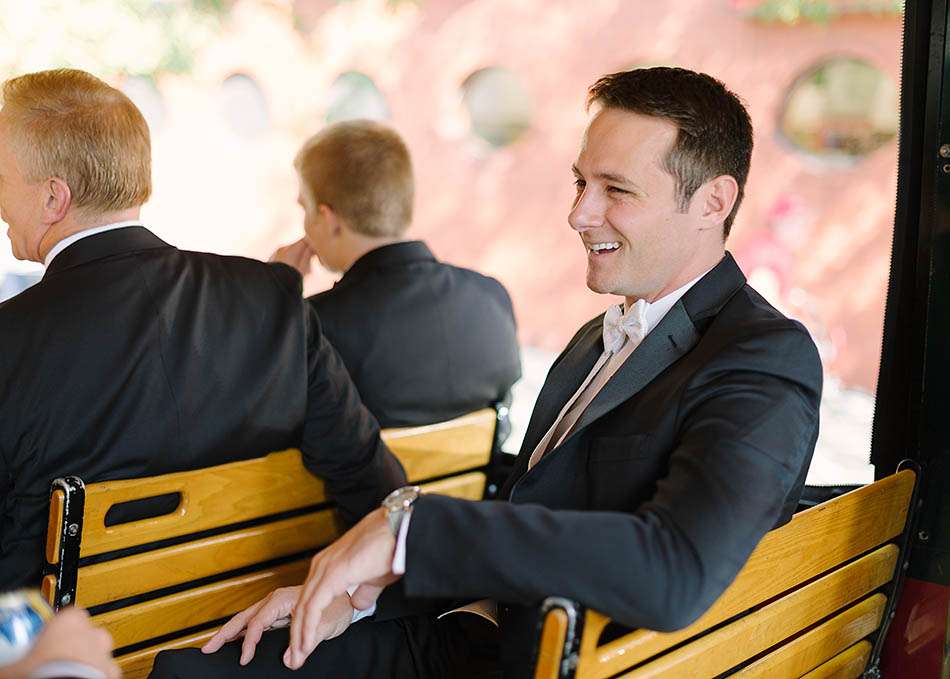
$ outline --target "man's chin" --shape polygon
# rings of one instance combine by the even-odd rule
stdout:
[[[602,281],[594,279],[588,276],[586,281],[588,289],[598,294],[614,294],[614,286]]]
[[[23,251],[23,249],[17,247],[15,241],[11,240],[10,244],[12,253],[14,258],[21,261],[26,261],[41,262],[42,260],[30,256]]]

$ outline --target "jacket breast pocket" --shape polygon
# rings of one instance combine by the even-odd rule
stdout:
[[[647,459],[652,456],[651,444],[652,434],[647,433],[643,434],[631,434],[623,436],[611,436],[597,438],[591,442],[589,460],[592,464],[608,462],[621,462]]]

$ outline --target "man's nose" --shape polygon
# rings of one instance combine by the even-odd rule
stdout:
[[[569,214],[568,220],[571,227],[580,233],[588,229],[602,226],[604,222],[604,210],[602,201],[598,200],[593,191],[587,186],[577,198]]]

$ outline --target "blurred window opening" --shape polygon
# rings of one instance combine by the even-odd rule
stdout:
[[[222,116],[232,131],[238,136],[244,138],[253,138],[261,136],[271,128],[270,114],[264,93],[254,79],[247,75],[238,73],[230,76],[223,81],[219,93],[219,108]]]
[[[357,71],[347,71],[338,76],[331,86],[328,95],[328,103],[325,121],[329,124],[345,120],[358,119],[388,120],[391,116],[390,109],[385,97],[368,75]]]
[[[853,58],[836,57],[817,65],[798,78],[788,93],[779,121],[779,135],[800,151],[827,162],[850,165],[894,139],[897,133],[899,120],[897,87],[893,80],[879,69],[865,61]]]
[[[166,111],[164,99],[152,78],[139,75],[134,75],[126,78],[121,85],[121,89],[143,114],[152,133],[160,129],[165,119]]]
[[[471,119],[472,131],[494,147],[504,147],[514,142],[530,127],[533,115],[533,105],[529,93],[520,80],[510,70],[499,67],[489,67],[477,71],[468,76],[462,85],[462,97]]]

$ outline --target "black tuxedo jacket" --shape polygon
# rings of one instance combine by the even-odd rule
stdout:
[[[220,464],[290,447],[301,447],[307,467],[326,481],[329,494],[340,504],[342,520],[350,524],[377,505],[386,492],[405,483],[402,469],[378,438],[378,424],[363,406],[338,356],[322,335],[315,313],[301,298],[301,277],[288,267],[234,257],[182,251],[170,246],[142,227],[129,227],[87,237],[67,247],[54,259],[40,282],[0,306],[0,589],[39,584],[51,480],[72,474],[90,482],[152,475]]]
[[[375,415],[383,427],[422,425],[447,420],[506,399],[511,386],[521,376],[520,361],[512,303],[500,282],[467,269],[438,262],[424,243],[413,241],[382,246],[358,259],[333,288],[309,298],[321,321],[325,336],[339,353],[368,409]]]
[[[537,624],[536,606],[548,595],[565,596],[608,615],[625,625],[660,630],[681,629],[705,611],[732,581],[762,536],[793,513],[816,441],[822,374],[816,347],[803,327],[775,310],[749,286],[729,254],[682,297],[595,398],[565,441],[527,472],[528,457],[603,351],[600,316],[582,327],[553,366],[539,396],[516,466],[501,495],[509,501],[475,502],[423,495],[413,510],[407,545],[407,570],[401,585],[409,597],[493,598],[500,601],[502,653],[506,676],[530,676],[531,651]],[[380,602],[380,617],[386,617],[387,597]]]

